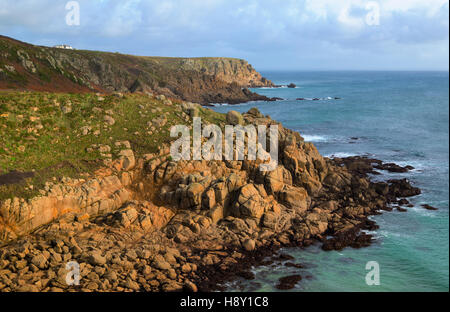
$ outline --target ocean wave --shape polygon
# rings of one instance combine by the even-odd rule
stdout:
[[[343,152],[338,152],[336,153],[324,155],[324,157],[331,158],[344,158],[356,156],[360,156],[362,155],[357,153]]]
[[[329,141],[329,138],[327,136],[315,135],[306,135],[302,134],[302,136],[306,142],[325,142]]]
[[[263,87],[251,88],[254,89],[281,89],[288,88],[287,85],[280,85],[282,86],[272,87]],[[297,86],[296,88],[298,88]]]
[[[259,102],[257,101],[250,101],[248,102],[235,104],[223,103],[211,103],[209,104],[214,106],[212,107],[232,106],[237,106],[235,107],[242,106],[251,105]]]
[[[336,97],[332,97],[328,96],[326,97],[312,97],[314,98],[308,97],[301,97],[295,99],[298,101],[322,101],[335,100],[339,100],[342,98]]]
[[[405,239],[410,238],[413,236],[407,233],[403,233],[395,232],[387,230],[381,230],[379,231],[380,237],[391,238],[398,238]]]
[[[422,171],[425,169],[429,168],[429,162],[423,161],[412,160],[410,161],[406,160],[402,160],[398,161],[394,160],[393,161],[389,160],[384,162],[391,162],[395,163],[400,166],[412,166],[415,168],[409,172]]]
[[[408,209],[408,210],[412,212],[416,213],[422,216],[431,218],[435,218],[439,215],[437,215],[437,211],[432,211],[428,210],[423,207],[414,205],[415,206]]]

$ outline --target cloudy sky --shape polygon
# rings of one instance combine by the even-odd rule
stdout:
[[[0,34],[35,44],[44,45],[69,44],[79,49],[101,50],[141,55],[184,56],[227,56],[247,59],[259,70],[448,70],[449,45],[449,0],[211,0],[79,0],[79,25],[72,25],[76,11],[73,6],[66,6],[69,1],[53,0],[0,0]]]

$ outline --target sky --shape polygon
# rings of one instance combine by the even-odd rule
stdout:
[[[86,0],[72,1],[50,0],[0,0],[0,34],[33,44],[50,46],[67,43],[77,49],[99,50],[149,56],[175,56],[180,57],[217,56],[233,57],[246,59],[258,70],[449,70],[449,0],[212,0]]]

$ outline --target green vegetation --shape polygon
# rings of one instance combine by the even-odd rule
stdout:
[[[111,156],[117,158],[116,141],[129,141],[137,157],[157,151],[162,144],[170,142],[169,130],[172,125],[190,123],[180,108],[179,101],[160,100],[141,94],[128,94],[122,97],[117,95],[99,96],[95,94],[71,94],[28,92],[0,92],[0,177],[12,171],[33,172],[35,177],[25,179],[17,184],[0,185],[0,200],[16,196],[26,198],[36,195],[46,182],[63,177],[79,177],[92,172],[103,165],[103,160]],[[224,121],[224,116],[202,107],[199,114],[205,122],[220,123]],[[109,145],[111,149],[110,155],[106,156],[91,147],[95,144]],[[168,121],[161,127],[153,128],[150,121],[163,116]],[[114,124],[110,125],[104,119],[106,115],[114,118]]]

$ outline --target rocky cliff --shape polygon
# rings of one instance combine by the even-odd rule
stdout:
[[[71,92],[75,91],[128,92],[154,92],[168,96],[202,104],[213,103],[238,103],[253,100],[269,100],[269,99],[249,91],[246,87],[263,86],[273,86],[272,82],[264,78],[257,72],[244,60],[225,58],[182,58],[144,57],[93,51],[69,50],[36,46],[17,41],[0,35],[0,89],[23,89],[45,91]]]
[[[313,144],[304,141],[300,134],[286,128],[254,108],[243,114],[232,112],[225,116],[196,104],[139,94],[90,95],[33,93],[2,94],[0,138],[0,151],[5,150],[0,161],[0,198],[0,241],[8,243],[0,249],[0,291],[192,291],[217,289],[223,281],[238,277],[252,278],[251,267],[272,257],[274,261],[287,260],[286,256],[275,253],[282,247],[305,246],[319,242],[325,250],[369,246],[373,237],[365,231],[378,228],[368,217],[382,210],[392,210],[391,205],[407,205],[408,201],[403,198],[419,194],[420,190],[411,186],[406,179],[381,182],[370,181],[367,173],[372,173],[374,168],[399,171],[408,169],[383,164],[372,159],[360,158],[333,160],[322,157]],[[260,160],[226,161],[174,161],[169,152],[169,128],[176,124],[192,125],[192,118],[201,115],[203,124],[216,124],[222,129],[228,124],[259,125],[279,125],[279,166],[271,172],[260,172]],[[81,278],[79,286],[68,285],[66,264],[72,260],[80,265]],[[19,169],[33,168],[30,177],[15,181],[4,177]],[[277,287],[284,289],[293,287],[292,279],[282,279]],[[28,137],[21,141],[17,134],[21,129]],[[86,170],[83,175],[73,176],[79,168]]]
[[[179,60],[179,67],[185,70],[192,70],[216,77],[228,83],[236,83],[243,87],[272,87],[276,86],[272,82],[261,76],[261,74],[254,69],[247,61],[241,59],[225,58],[187,58]]]

